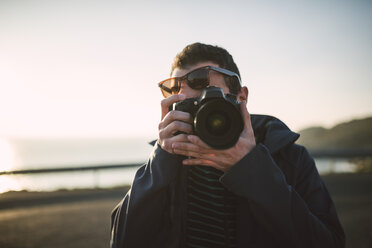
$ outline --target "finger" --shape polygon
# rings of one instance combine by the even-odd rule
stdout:
[[[169,111],[169,107],[174,103],[184,100],[187,97],[183,94],[176,94],[162,100],[161,103],[161,120],[163,120],[163,119]]]
[[[189,141],[194,144],[198,146],[207,150],[212,150],[212,148],[201,140],[198,136],[194,135],[189,135],[187,136]]]
[[[179,134],[175,136],[173,136],[173,137],[169,139],[172,143],[172,144],[176,142],[188,142],[187,135],[185,134]]]
[[[187,134],[191,134],[193,131],[192,127],[190,124],[180,121],[173,121],[173,122],[161,130],[160,129],[161,136],[166,136],[164,137],[172,136],[176,133],[179,132],[183,132]]]
[[[172,149],[175,154],[191,157],[196,158],[200,158],[201,154],[198,153],[193,151],[179,149],[173,148],[173,146],[171,147],[174,149]]]
[[[187,142],[177,142],[173,143],[173,149],[184,150],[194,152],[203,152],[203,150],[201,150],[199,146],[196,145],[191,143],[189,141]]]
[[[210,161],[216,163],[221,161],[219,160],[215,154],[198,152],[198,151],[187,150],[175,148],[173,148],[173,151],[178,154],[191,157],[194,159],[202,159]],[[172,147],[174,147],[173,145]]]
[[[213,162],[217,164],[217,163],[224,162],[225,159],[223,157],[216,155],[218,154],[212,153],[196,153],[200,155],[198,156],[192,156],[193,158],[197,158],[207,160],[211,162]]]
[[[160,137],[160,142],[159,142],[162,148],[167,151],[171,153],[174,153],[172,148],[172,144],[175,142],[188,142],[187,135],[185,134],[181,134],[177,135],[170,138],[161,139]]]
[[[161,122],[159,124],[159,129],[161,129],[165,127],[175,120],[177,120],[192,124],[193,121],[192,118],[191,114],[187,112],[173,110],[173,111],[168,112]]]
[[[181,162],[185,165],[201,165],[210,166],[214,167],[218,165],[212,161],[206,160],[207,159],[195,158],[189,158],[184,160]]]

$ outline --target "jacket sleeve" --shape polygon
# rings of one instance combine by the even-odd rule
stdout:
[[[116,207],[113,211],[111,217],[111,237],[110,248],[129,247],[149,247],[149,242],[154,244],[157,240],[150,240],[149,237],[157,237],[156,232],[161,229],[165,219],[169,218],[166,213],[165,209],[169,208],[168,203],[169,199],[168,195],[168,186],[176,177],[178,169],[181,164],[181,157],[176,155],[171,154],[165,151],[157,144],[155,144],[153,152],[148,162],[141,167],[137,171],[131,188],[121,202]]]
[[[285,155],[288,159],[287,163],[292,163],[295,168],[295,184],[289,185],[286,181],[285,175],[273,159],[267,148],[263,145],[259,144],[230,170],[221,177],[221,182],[231,191],[244,199],[248,200],[252,212],[257,221],[270,233],[281,247],[326,247],[328,248],[345,246],[344,233],[338,219],[334,205],[327,190],[318,173],[314,161],[303,147],[294,144],[286,148]]]

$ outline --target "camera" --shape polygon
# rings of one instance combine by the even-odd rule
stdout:
[[[170,110],[176,110],[190,113],[193,118],[193,128],[194,134],[198,136],[207,144],[213,148],[218,149],[226,149],[235,145],[239,138],[244,126],[244,122],[241,114],[240,105],[237,101],[236,96],[232,94],[224,94],[221,88],[210,86],[202,91],[201,95],[197,98],[190,98],[174,104],[170,107]]]

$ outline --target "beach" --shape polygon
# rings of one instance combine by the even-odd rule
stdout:
[[[79,190],[63,190],[52,192],[9,192],[0,195],[0,247],[5,248],[50,247],[56,248],[89,247],[109,247],[110,231],[110,213],[127,191],[129,187],[120,187],[122,188]],[[368,248],[372,246],[372,173],[363,174],[335,174],[322,176],[335,203],[340,220],[345,230],[347,247]]]

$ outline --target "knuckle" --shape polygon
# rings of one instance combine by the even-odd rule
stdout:
[[[160,103],[162,107],[168,106],[167,105],[169,101],[166,97],[165,99],[162,99]]]
[[[170,126],[172,130],[172,131],[176,132],[177,131],[183,131],[182,125],[183,126],[182,122],[178,121],[173,121],[170,125]]]
[[[178,121],[174,121],[173,123],[175,128],[178,130],[182,128],[182,123]]]
[[[171,150],[172,144],[172,142],[168,139],[166,139],[166,141],[165,139],[163,143],[166,150]]]
[[[166,119],[168,123],[170,123],[174,121],[175,120],[174,111],[172,110],[173,111],[169,111],[166,115],[164,119],[165,121]]]
[[[181,141],[182,140],[187,140],[187,135],[185,134],[180,134]]]
[[[162,131],[164,123],[163,125],[163,122],[160,122],[158,125],[159,134],[161,131]]]
[[[174,122],[170,122],[167,126],[166,128],[170,130],[170,132],[173,132],[175,128],[175,122],[173,121]]]
[[[160,128],[158,134],[159,138],[162,138],[163,136],[163,132],[165,132],[161,129]]]
[[[169,118],[174,119],[176,118],[177,112],[176,114],[177,111],[172,110],[168,112],[168,114]]]
[[[162,128],[159,132],[159,137],[161,138],[165,138],[166,136],[166,131],[163,129]]]

